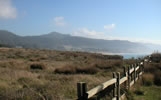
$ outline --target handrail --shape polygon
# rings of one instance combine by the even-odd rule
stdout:
[[[88,96],[88,98],[90,98],[96,94],[103,90],[109,86],[115,83],[116,83],[116,78],[114,78],[110,80],[105,82],[100,85],[99,85],[96,87],[92,89],[87,92]]]
[[[134,84],[134,80],[130,83],[130,87]]]
[[[130,75],[134,70],[134,68],[133,68],[131,69],[130,70]]]
[[[124,83],[127,79],[126,75],[125,77],[121,78],[120,80],[120,84]]]
[[[139,67],[138,65],[136,68],[136,72],[139,68]]]
[[[143,66],[136,66],[138,67],[134,67],[130,69],[130,67],[128,67],[128,71],[127,72],[124,66],[124,78],[123,76],[120,80],[120,74],[118,71],[117,76],[116,78],[115,74],[116,75],[114,72],[113,74],[113,78],[103,83],[88,91],[87,92],[86,83],[82,82],[81,82],[79,86],[77,86],[78,90],[78,100],[86,100],[90,99],[90,98],[104,90],[108,87],[113,85],[113,95],[114,93],[112,100],[119,100],[125,97],[125,92],[124,94],[120,96],[120,85],[126,82],[127,80],[128,84],[128,86],[126,86],[127,84],[124,84],[126,88],[128,87],[129,90],[132,85],[133,87],[133,83],[134,85],[138,79],[141,79],[139,78],[143,73]],[[135,77],[133,78],[132,79],[134,80],[131,80],[131,77]],[[116,95],[116,91],[117,89],[117,93]],[[135,74],[132,74],[133,73]]]

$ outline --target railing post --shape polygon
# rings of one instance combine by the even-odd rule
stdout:
[[[130,91],[130,67],[128,65],[128,88]]]
[[[117,96],[116,100],[120,100],[120,74],[121,73],[117,72]]]
[[[124,75],[122,76],[127,77],[126,71],[126,67],[124,65],[123,70],[124,74],[123,72]],[[127,81],[125,81],[124,84],[125,90],[127,87]]]
[[[140,71],[143,72],[144,70],[144,65],[145,65],[144,61],[140,63]]]
[[[134,64],[134,85],[136,82],[136,64]]]
[[[139,67],[139,68],[136,72],[136,76],[139,80],[138,76],[139,70],[140,69],[139,62],[138,64],[137,62],[136,67]]]
[[[116,97],[116,83],[114,84],[113,93],[113,97]],[[116,78],[116,74],[117,73],[113,72],[113,78]]]
[[[131,77],[131,82],[133,79],[133,71],[130,75]],[[131,70],[133,67],[133,63],[130,68]]]
[[[145,62],[146,61],[143,61],[142,70],[142,72],[144,72]]]
[[[123,69],[123,73],[124,75],[122,76],[126,76],[126,67],[124,65]]]
[[[86,92],[87,92],[87,84],[84,82],[80,82],[78,83],[77,84],[77,92],[78,100],[87,100],[88,98],[88,96]]]
[[[140,63],[138,63],[139,68],[137,72],[138,77],[137,75],[139,81],[140,77],[140,74],[139,76],[140,70]]]

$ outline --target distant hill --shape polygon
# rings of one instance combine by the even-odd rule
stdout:
[[[48,34],[37,36],[19,36],[11,32],[6,31],[4,30],[0,30],[0,44],[9,45],[14,47],[33,48],[46,49],[65,50],[81,51],[100,52],[120,53],[140,53],[151,52],[155,50],[157,50],[157,48],[150,48],[153,47],[158,47],[158,45],[148,44],[138,43],[122,40],[110,40],[94,39],[86,38],[82,37],[74,36],[63,34],[56,32],[52,32]]]

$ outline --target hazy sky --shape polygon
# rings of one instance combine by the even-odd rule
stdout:
[[[161,43],[161,0],[0,0],[0,29],[7,30],[15,33],[19,35],[35,35],[46,34],[55,31],[60,32],[66,34],[70,34],[80,36],[93,38],[112,39],[127,39],[133,41],[149,42],[156,43]]]

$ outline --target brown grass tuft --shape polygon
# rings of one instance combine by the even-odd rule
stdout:
[[[94,74],[98,72],[99,71],[98,68],[90,66],[89,67],[83,66],[82,67],[80,66],[77,67],[72,65],[66,65],[60,68],[56,68],[55,70],[55,74],[56,73],[62,74],[60,73],[65,74]]]
[[[59,73],[68,74],[72,74],[76,73],[76,68],[72,65],[66,65],[60,68],[56,68],[55,70],[55,73]]]
[[[30,69],[35,70],[43,70],[47,68],[43,63],[34,63],[30,65]]]

